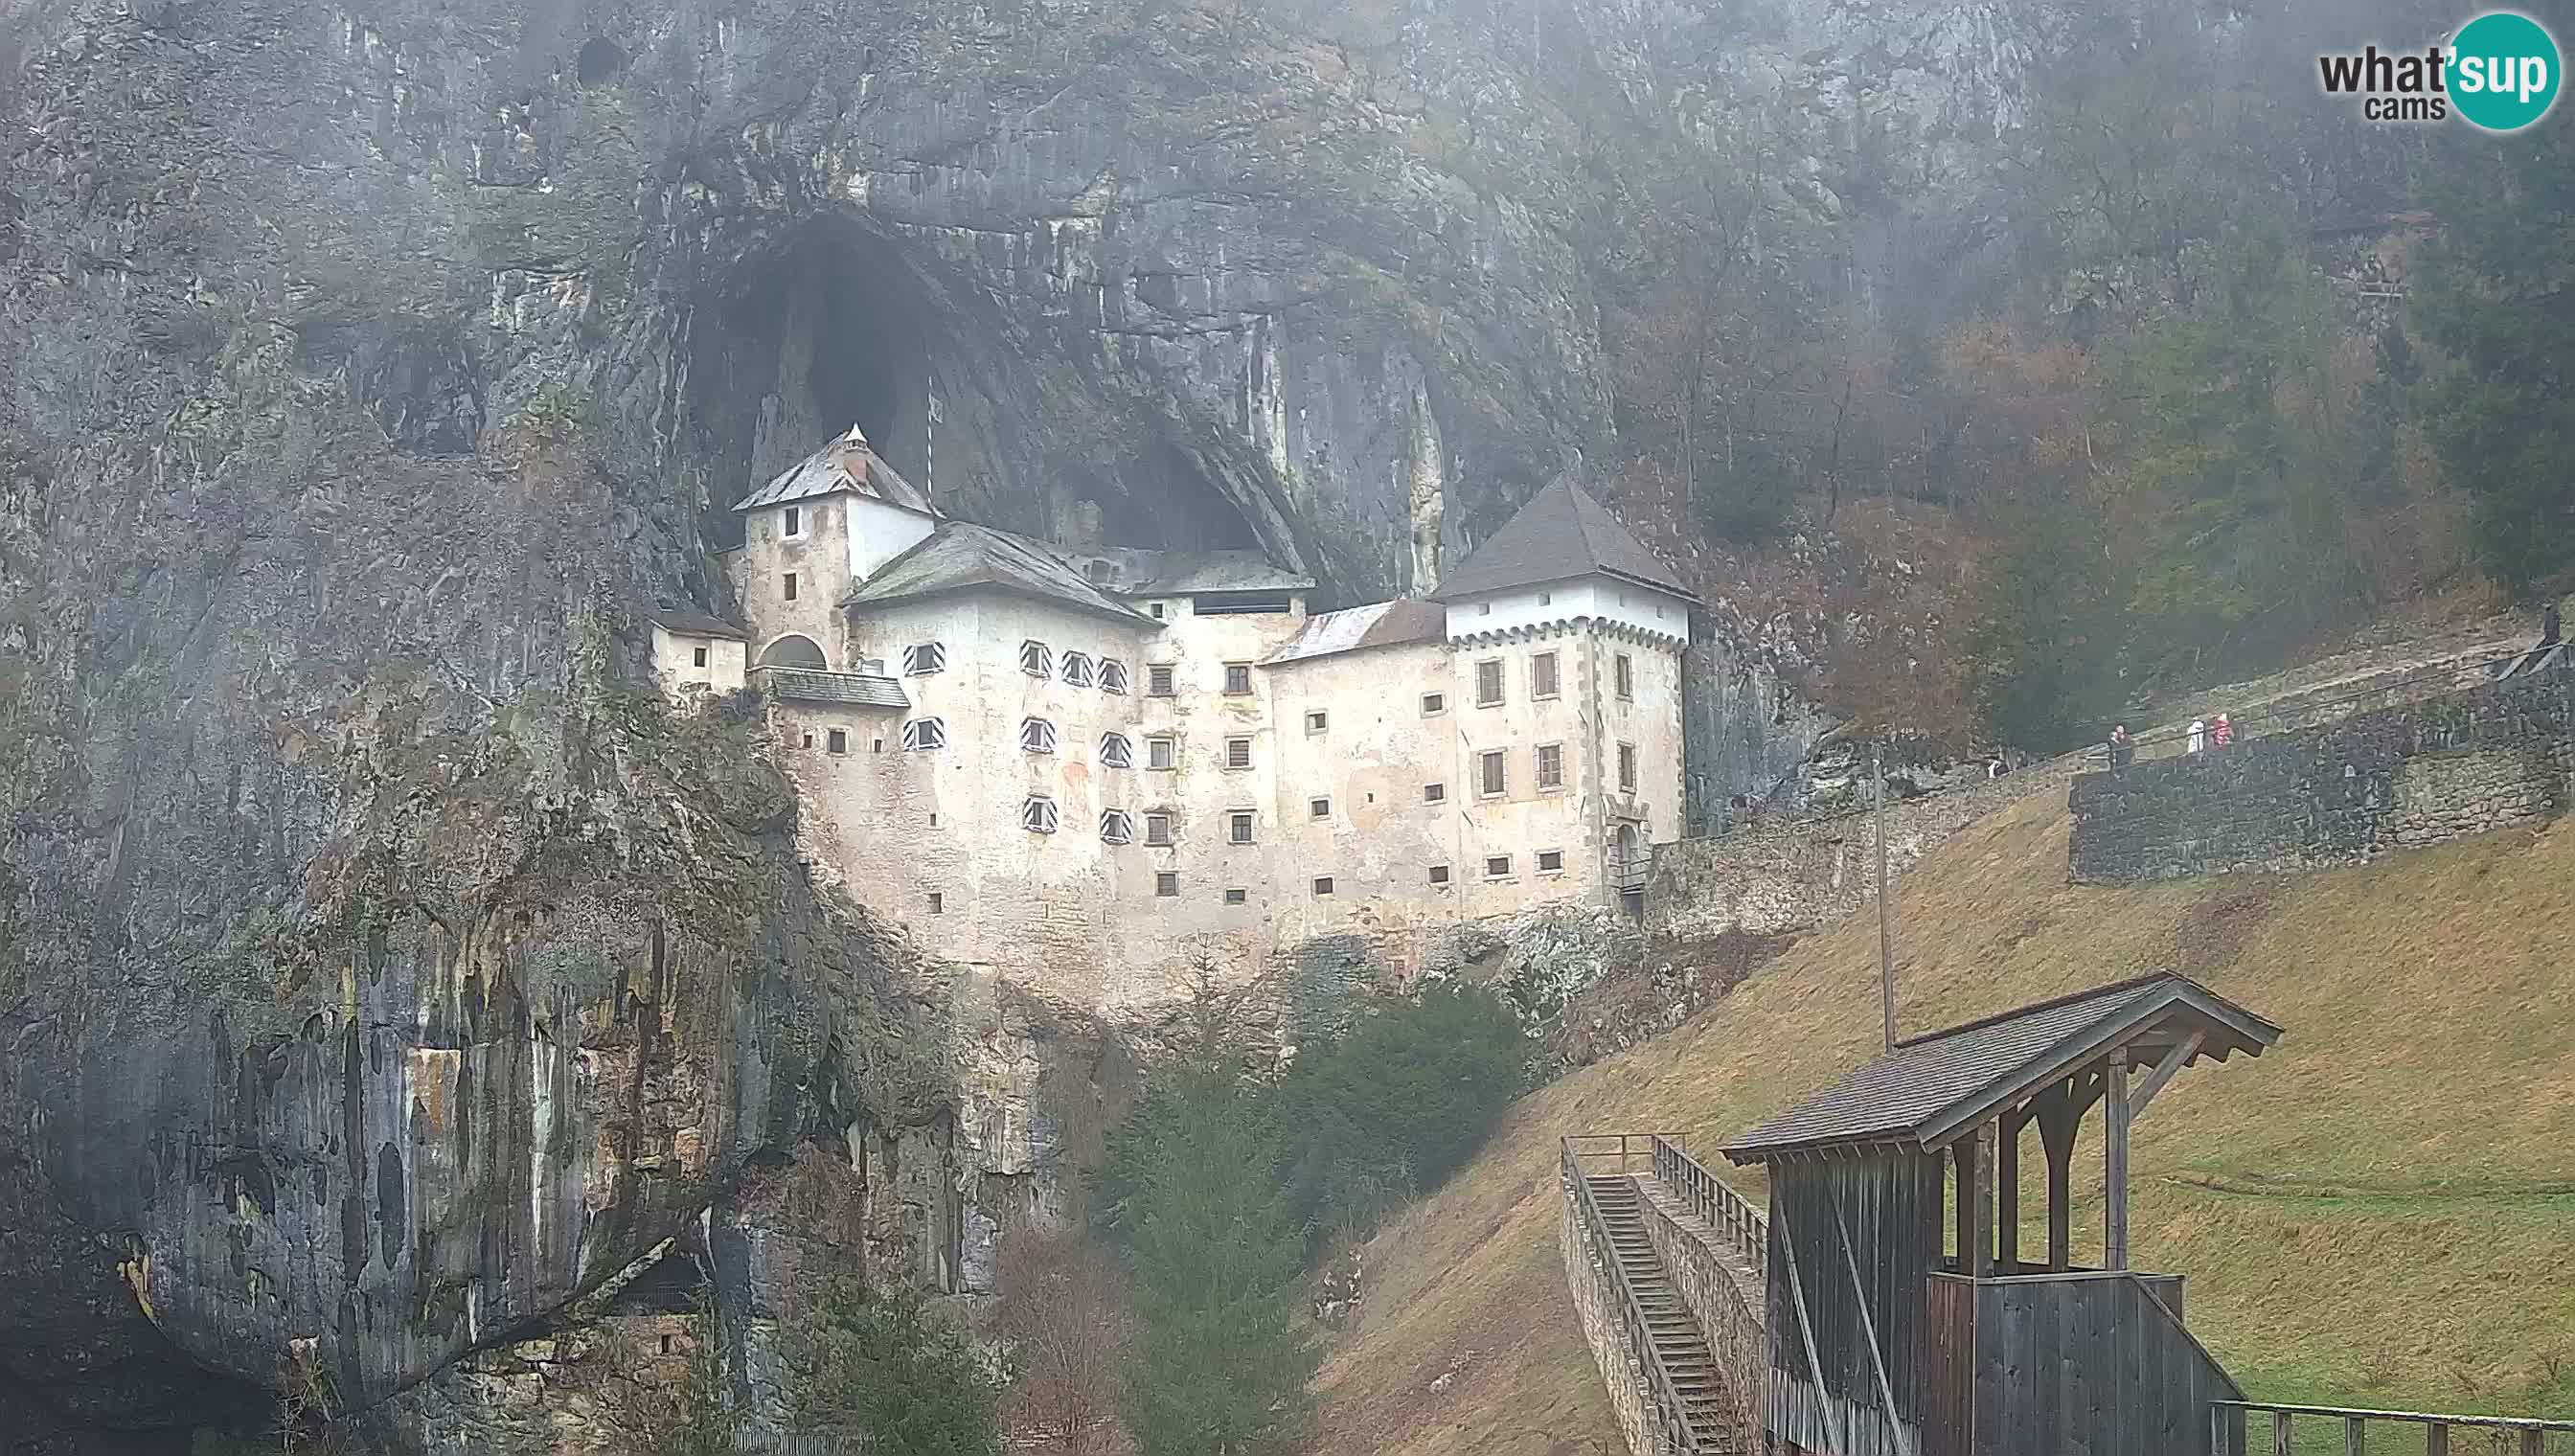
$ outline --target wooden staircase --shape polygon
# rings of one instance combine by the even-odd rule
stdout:
[[[1684,1414],[1699,1453],[1716,1453],[1733,1451],[1729,1412],[1715,1364],[1696,1321],[1672,1287],[1646,1234],[1635,1178],[1620,1174],[1587,1176],[1584,1181],[1601,1216],[1614,1255],[1638,1305],[1654,1350],[1683,1406]]]

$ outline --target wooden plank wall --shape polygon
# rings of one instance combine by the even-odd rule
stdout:
[[[1897,1424],[1918,1433],[1926,1355],[1926,1280],[1939,1261],[1943,1210],[1943,1166],[1938,1156],[1880,1156],[1772,1164],[1768,1308],[1773,1373],[1770,1412],[1774,1434],[1809,1450],[1843,1449],[1849,1456],[1873,1456],[1898,1450],[1880,1386],[1879,1360],[1895,1399]],[[1797,1310],[1800,1291],[1815,1348],[1809,1362]]]
[[[2091,1275],[2011,1279],[1978,1283],[1941,1279],[1972,1290],[1975,1301],[1972,1400],[1973,1439],[1958,1456],[2210,1456],[2211,1402],[2242,1397],[2236,1385],[2186,1332],[2157,1293],[2132,1276]]]

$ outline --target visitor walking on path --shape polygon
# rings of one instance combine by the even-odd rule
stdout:
[[[2126,725],[2123,723],[2115,726],[2107,743],[2110,767],[2114,770],[2123,769],[2133,759],[2134,745]]]
[[[2562,631],[2561,605],[2552,601],[2547,607],[2543,615],[2541,637],[2537,647],[2542,650],[2560,643]]]
[[[2221,711],[2215,718],[2211,729],[2211,746],[2219,748],[2227,746],[2232,740],[2232,728],[2229,716]]]
[[[2194,719],[2188,727],[2187,751],[2193,754],[2201,753],[2207,746],[2208,731],[2206,722]]]

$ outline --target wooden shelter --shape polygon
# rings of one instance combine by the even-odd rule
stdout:
[[[1733,1163],[1765,1165],[1771,1189],[1768,1319],[1772,1356],[1765,1425],[1786,1450],[1849,1456],[2052,1456],[2074,1450],[2105,1456],[2178,1456],[2210,1450],[2210,1401],[2242,1394],[2182,1326],[2181,1279],[2127,1270],[2128,1128],[2178,1071],[2195,1061],[2261,1053],[2281,1028],[2178,974],[2159,974],[2072,994],[1909,1040],[1722,1148]],[[2071,1264],[2069,1183],[2076,1130],[2096,1101],[2105,1116],[2105,1269]],[[2034,1123],[2046,1168],[2046,1251],[2032,1260],[2020,1248],[2022,1135]]]

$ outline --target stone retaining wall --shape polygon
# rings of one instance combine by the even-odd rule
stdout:
[[[1609,1250],[1595,1248],[1570,1187],[1560,1189],[1559,1248],[1582,1335],[1600,1373],[1631,1456],[1673,1456],[1660,1437],[1648,1394],[1649,1378],[1638,1355],[1628,1346],[1617,1312],[1618,1291],[1608,1271]]]
[[[1749,1452],[1762,1449],[1761,1413],[1770,1355],[1765,1317],[1766,1295],[1755,1273],[1728,1250],[1722,1235],[1655,1179],[1641,1179],[1643,1224],[1665,1274],[1696,1323],[1723,1380],[1734,1411],[1734,1449]]]
[[[2239,741],[2223,750],[2139,763],[2119,772],[2084,773],[2071,783],[2071,872],[2079,882],[2123,882],[2245,870],[2291,871],[2357,862],[2394,847],[2427,844],[2536,820],[2564,809],[2575,786],[2575,672],[2552,671],[2356,716],[2318,728]]]

